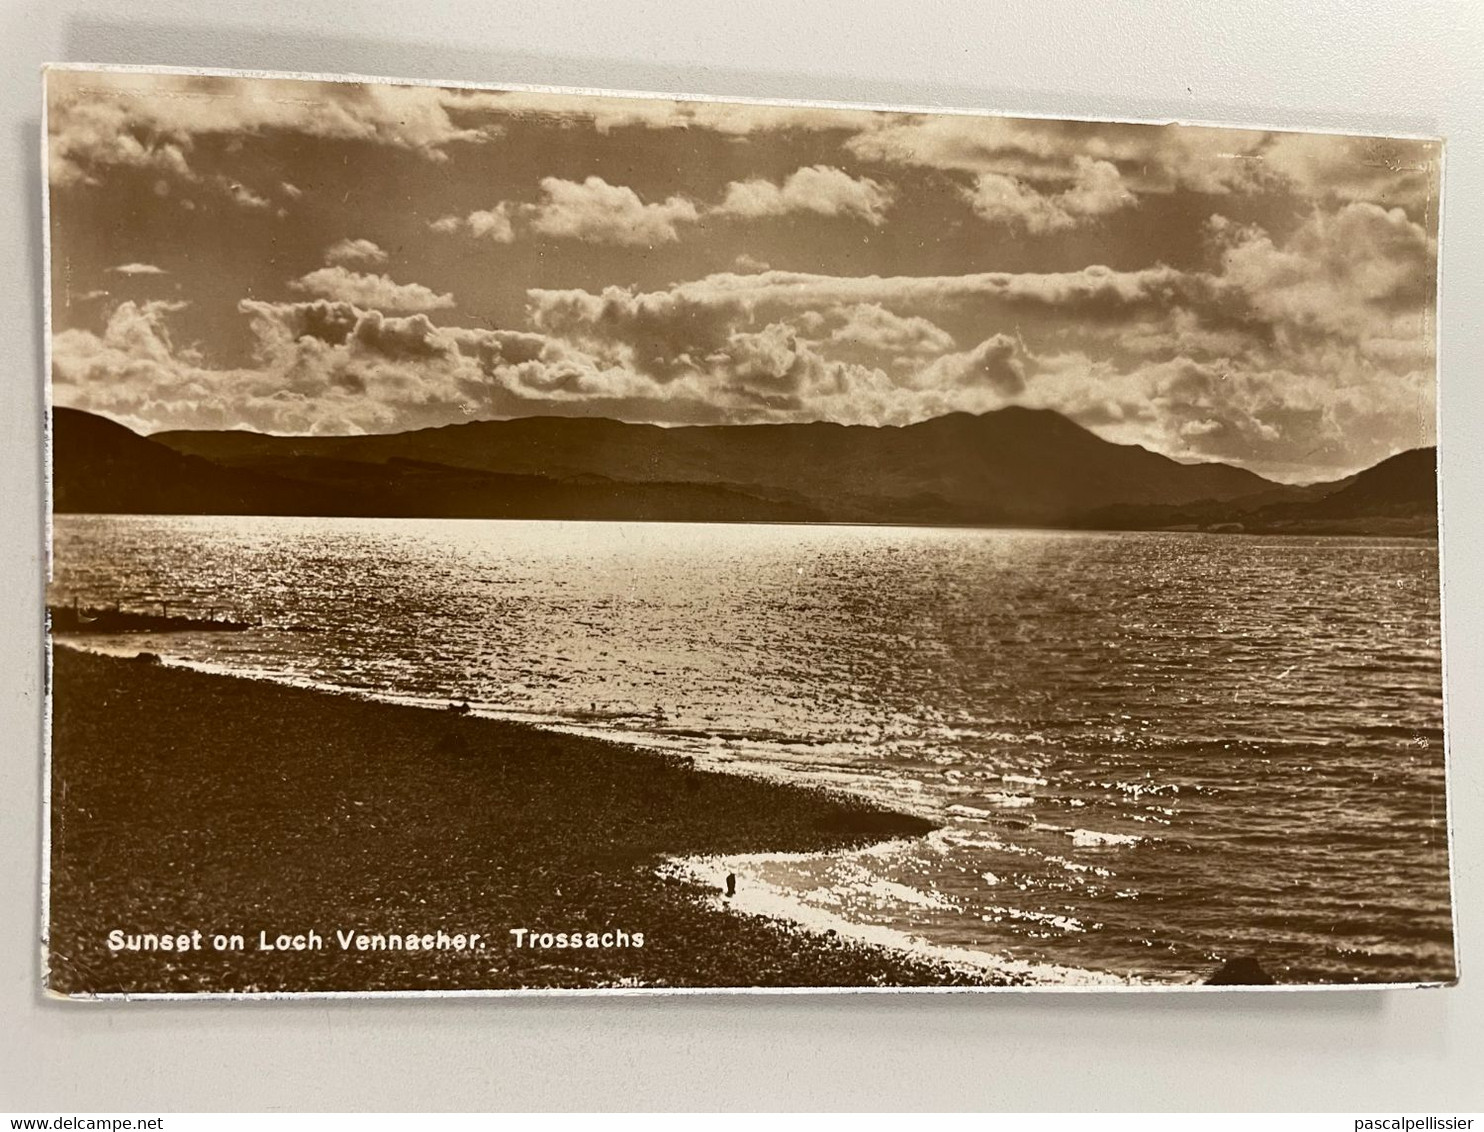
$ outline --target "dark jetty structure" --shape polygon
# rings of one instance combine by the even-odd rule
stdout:
[[[48,606],[48,617],[52,633],[71,634],[101,634],[193,631],[242,631],[255,627],[253,623],[213,617],[207,618],[171,615],[162,607],[159,614],[125,610],[118,607],[88,608],[72,606]]]

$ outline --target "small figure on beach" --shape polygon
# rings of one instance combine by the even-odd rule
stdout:
[[[736,878],[735,873],[728,872],[726,879],[726,896],[730,898],[735,896],[736,892]]]

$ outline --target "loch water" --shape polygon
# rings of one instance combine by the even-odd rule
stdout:
[[[1126,979],[1187,982],[1232,956],[1252,955],[1284,982],[1408,982],[1452,979],[1437,544],[1424,540],[824,526],[63,515],[55,518],[51,602],[239,618],[252,630],[87,636],[71,643],[123,654],[146,650],[204,668],[415,703],[466,702],[486,713],[687,753],[702,765],[853,791],[939,822],[936,833],[848,854],[749,859],[744,878],[798,913],[944,947]]]

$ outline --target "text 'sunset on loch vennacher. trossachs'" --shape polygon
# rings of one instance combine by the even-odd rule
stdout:
[[[1191,988],[1447,984],[1455,979],[1441,669],[1435,402],[1440,143],[1436,140],[303,77],[62,67],[45,74],[50,328],[50,741],[43,925],[46,988],[70,997],[799,988]]]

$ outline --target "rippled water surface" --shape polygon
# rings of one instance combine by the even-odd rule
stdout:
[[[954,947],[1142,979],[1184,980],[1230,955],[1253,954],[1284,980],[1405,981],[1453,977],[1445,814],[1436,545],[1404,540],[732,525],[190,517],[58,516],[52,600],[231,615],[263,624],[252,632],[90,639],[89,645],[130,652],[145,648],[197,664],[410,700],[466,699],[483,710],[690,752],[702,762],[845,787],[943,822],[931,837],[844,856],[748,860],[743,878],[809,911]]]

